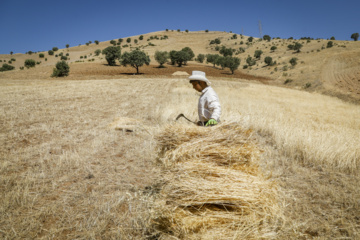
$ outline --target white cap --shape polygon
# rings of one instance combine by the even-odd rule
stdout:
[[[190,75],[189,80],[197,80],[206,82],[209,87],[211,83],[207,78],[206,79],[205,72],[199,71],[198,71],[193,71],[191,77]]]

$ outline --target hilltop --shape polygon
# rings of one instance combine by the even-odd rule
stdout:
[[[143,70],[145,74],[158,76],[162,75],[169,76],[175,71],[185,71],[189,73],[195,68],[204,67],[209,77],[222,78],[237,78],[253,80],[262,80],[267,79],[266,83],[274,85],[319,92],[339,97],[349,101],[360,102],[360,42],[317,39],[304,39],[300,40],[272,38],[269,42],[255,37],[250,44],[248,36],[243,36],[235,33],[211,31],[183,32],[168,30],[127,37],[120,43],[118,39],[114,39],[115,43],[121,46],[123,52],[129,51],[139,48],[148,54],[151,59],[151,70]],[[13,71],[0,73],[0,78],[20,79],[29,78],[50,78],[53,67],[60,58],[60,54],[67,55],[71,68],[69,78],[79,78],[79,74],[84,79],[94,79],[109,78],[109,75],[121,77],[132,72],[131,68],[119,67],[115,69],[104,65],[106,61],[103,55],[96,56],[95,51],[112,45],[109,40],[96,44],[92,41],[78,46],[63,47],[56,46],[60,49],[50,56],[47,51],[27,54],[0,55],[1,64],[7,63],[12,59],[16,59],[11,64],[17,69]],[[185,47],[190,47],[196,56],[200,54],[220,54],[217,49],[222,46],[233,49],[233,56],[240,58],[242,63],[234,76],[230,75],[229,71],[218,68],[218,72],[209,68],[213,64],[199,63],[193,60],[181,69],[177,68],[155,71],[153,67],[158,65],[154,58],[155,51],[163,51],[180,50]],[[255,50],[261,50],[263,53],[255,65],[244,69],[248,56],[254,57]],[[19,68],[24,65],[25,59],[33,59],[39,63],[35,69],[26,69],[20,72]],[[300,42],[303,46],[298,54],[293,50],[289,50],[287,46]],[[276,64],[268,67],[264,60],[267,56],[271,57]],[[293,68],[289,61],[293,58],[297,58],[297,63]],[[216,39],[220,40],[220,44],[209,44]],[[329,40],[333,43],[333,47],[327,47]],[[44,54],[44,58],[39,58],[40,54]],[[275,50],[270,49],[275,46]]]

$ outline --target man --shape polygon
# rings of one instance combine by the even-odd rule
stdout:
[[[191,76],[189,78],[190,82],[195,90],[202,93],[199,99],[198,106],[198,110],[199,120],[198,125],[203,126],[212,126],[217,124],[220,120],[221,108],[218,96],[211,86],[211,82],[205,77],[205,72],[199,71],[193,71]]]

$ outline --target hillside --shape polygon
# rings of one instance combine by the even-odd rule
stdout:
[[[180,32],[169,30],[143,34],[143,40],[139,40],[139,36],[129,36],[132,42],[128,43],[124,37],[121,46],[123,52],[139,48],[147,53],[151,59],[151,65],[157,65],[154,56],[155,51],[163,51],[180,50],[185,47],[190,47],[196,55],[201,54],[220,54],[215,49],[218,44],[210,44],[211,40],[218,39],[222,42],[217,46],[223,46],[237,50],[233,55],[241,59],[241,64],[237,72],[258,76],[272,80],[267,83],[276,85],[319,92],[336,96],[349,101],[360,102],[360,42],[332,40],[333,47],[327,48],[328,39],[306,40],[274,39],[267,41],[255,38],[251,44],[247,44],[249,37],[236,34],[236,39],[233,38],[234,33],[220,32]],[[28,74],[28,70],[24,70],[23,74],[13,71],[9,73],[0,73],[0,78],[17,78],[16,74],[31,76],[35,78],[37,74],[51,75],[52,68],[61,57],[54,57],[59,54],[68,55],[69,61],[75,70],[79,64],[92,63],[98,63],[97,67],[107,63],[103,55],[95,56],[95,50],[101,50],[111,45],[110,40],[98,44],[92,43],[60,49],[52,56],[48,55],[47,51],[30,54],[0,55],[0,60],[7,62],[13,58],[17,60],[11,63],[18,69],[24,64],[25,59],[35,59],[35,61],[40,62],[35,73]],[[260,50],[264,53],[254,66],[243,70],[243,66],[247,64],[245,59],[249,56],[253,57],[256,50]],[[288,45],[296,43],[297,41],[303,45],[299,53],[288,49]],[[277,63],[273,66],[266,66],[264,59],[268,55]],[[289,61],[293,57],[297,58],[297,65],[292,67]],[[94,64],[78,67],[84,69],[94,69]],[[107,75],[105,70],[100,70],[96,78],[101,78],[101,75]],[[158,71],[152,75],[166,75],[162,71]],[[208,76],[218,77],[220,74],[213,74],[209,72]],[[39,58],[40,53],[44,54],[46,58]],[[243,54],[238,51],[240,47],[244,49]],[[276,50],[272,51],[271,46],[276,46]],[[194,61],[188,64],[198,64]],[[46,67],[43,71],[41,67]]]
[[[192,61],[182,68],[168,64],[162,69],[152,60],[152,65],[141,67],[139,76],[132,67],[108,66],[103,56],[94,57],[94,51],[109,46],[109,42],[72,47],[57,52],[69,53],[70,76],[62,78],[50,78],[51,73],[59,57],[45,55],[48,59],[34,68],[0,72],[0,239],[227,239],[360,239],[360,177],[358,173],[360,168],[360,107],[348,101],[358,101],[359,73],[358,42],[336,42],[332,48],[326,48],[327,40],[315,40],[305,43],[300,53],[287,50],[287,46],[295,41],[278,39],[268,42],[255,40],[252,45],[240,44],[241,36],[231,40],[233,33],[217,32],[163,32],[144,34],[144,39],[136,44],[152,57],[156,50],[178,50],[189,45],[196,54],[217,53],[211,41],[217,38],[227,47],[247,46],[244,53],[238,54],[243,64],[233,75],[227,70]],[[199,94],[192,89],[187,76],[194,70],[205,71],[220,99],[222,111],[220,124],[213,127],[199,127],[183,119],[175,120],[181,112],[192,120],[198,119],[197,108]],[[27,58],[40,59],[38,54],[1,55],[0,59],[17,58],[12,64],[20,67]],[[243,69],[245,58],[260,49],[264,52],[261,58],[254,66]],[[264,67],[263,59],[270,54],[278,65]],[[298,58],[298,63],[293,69],[288,62],[294,56]],[[270,52],[271,45],[277,45],[277,50]],[[132,36],[132,42],[140,37]],[[123,46],[123,52],[131,49]],[[339,97],[346,101],[322,93]]]

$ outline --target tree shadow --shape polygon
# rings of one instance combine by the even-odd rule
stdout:
[[[133,75],[144,75],[144,73],[119,73],[122,75],[130,75],[128,76]]]

